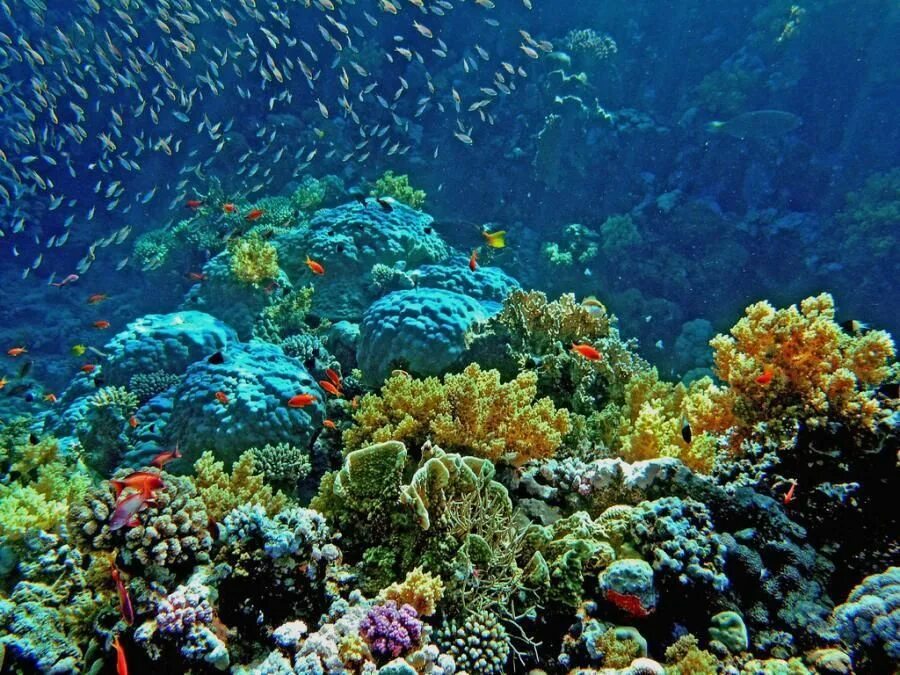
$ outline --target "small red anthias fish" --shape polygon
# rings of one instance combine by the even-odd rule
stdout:
[[[478,250],[477,248],[472,251],[470,256],[468,265],[470,270],[473,272],[476,271],[478,265],[477,264]]]
[[[139,425],[139,420],[135,417],[137,416],[132,415],[129,419],[128,423],[131,428],[135,428]]]
[[[80,279],[79,275],[73,273],[65,277],[61,282],[57,282],[51,283],[51,285],[59,288],[75,282]]]
[[[302,408],[315,403],[317,399],[314,395],[307,393],[296,395],[289,399],[287,403],[288,407],[295,408]]]
[[[25,347],[13,347],[8,350],[7,353],[10,356],[14,357],[18,357],[24,354],[28,351]]]
[[[326,380],[322,380],[318,383],[325,391],[333,396],[340,397],[343,395],[340,389],[336,386],[330,381]]]
[[[324,266],[320,263],[312,259],[307,255],[305,263],[312,273],[320,276],[325,274],[325,270]]]
[[[770,383],[773,377],[773,373],[771,369],[766,368],[762,374],[755,378],[755,382],[761,385],[765,385]]]
[[[193,281],[202,281],[206,279],[206,275],[202,273],[194,272],[188,272],[188,278]]]
[[[222,207],[224,213],[229,213],[227,214],[235,213],[237,209],[237,207],[232,203],[225,203]]]
[[[181,458],[182,456],[177,445],[175,449],[159,453],[150,463],[153,466],[161,469],[169,462]]]
[[[336,429],[337,427],[336,423],[333,420],[329,419],[325,419],[323,422],[323,426],[329,429]]]
[[[605,594],[606,599],[618,608],[635,617],[647,617],[651,612],[641,604],[640,598],[634,595],[625,594],[612,590],[608,590]]]
[[[86,364],[82,366],[81,365],[80,371],[82,372],[89,373],[87,374],[93,373],[96,368],[96,364]]]
[[[117,675],[128,675],[128,670],[125,652],[124,649],[119,641],[119,637],[117,634],[112,643],[117,655]]]
[[[52,404],[56,403],[58,399],[56,395],[53,393],[49,393],[44,396],[44,400]]]
[[[92,323],[93,327],[101,330],[108,329],[111,325],[109,321],[105,320],[99,320]]]
[[[783,504],[788,505],[795,501],[796,497],[795,492],[799,481],[793,480],[790,487],[783,497]]]
[[[327,368],[325,372],[328,378],[336,387],[341,388],[342,386],[342,380],[340,376],[337,372],[330,368]]]
[[[101,293],[96,293],[89,296],[87,300],[87,303],[92,305],[101,303],[108,299],[108,295]]]
[[[217,401],[226,406],[230,401],[228,397],[222,390],[215,392],[215,397]]]
[[[186,202],[186,207],[195,210],[199,208],[199,207],[203,205],[203,201],[196,199],[191,199]]]
[[[132,488],[137,490],[146,497],[152,497],[155,490],[162,489],[165,485],[160,475],[155,473],[143,471],[136,471],[122,479],[109,481],[110,485],[115,489],[117,499],[125,488]]]
[[[120,609],[123,620],[129,625],[133,625],[134,621],[134,611],[128,591],[121,577],[120,572],[113,561],[111,563],[111,575],[116,587],[120,602]]]
[[[264,215],[265,211],[262,209],[252,209],[246,216],[246,221],[252,222],[257,220]]]
[[[601,359],[601,353],[595,348],[588,344],[577,344],[573,343],[571,349],[572,352],[592,361],[597,361]]]
[[[137,517],[137,513],[143,510],[152,500],[142,492],[134,492],[119,500],[116,504],[115,509],[109,520],[109,531],[116,531],[126,526],[131,527],[139,525],[140,523]]]

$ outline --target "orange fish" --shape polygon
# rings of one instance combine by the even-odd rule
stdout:
[[[472,272],[476,271],[478,265],[477,264],[478,250],[477,248],[472,251],[468,264],[469,268]]]
[[[89,296],[87,300],[87,303],[92,305],[100,303],[108,299],[108,295],[101,293],[97,293]]]
[[[341,397],[342,393],[339,388],[334,385],[331,381],[325,380],[320,380],[319,384],[326,392],[332,395],[337,397]]]
[[[132,415],[129,419],[129,424],[131,428],[135,428],[138,426],[139,422],[136,416]]]
[[[325,419],[323,422],[323,426],[330,429],[336,429],[337,427],[336,423],[333,420],[329,419]]]
[[[158,468],[162,469],[165,464],[171,461],[181,458],[182,456],[177,445],[176,448],[172,450],[159,453],[156,457],[154,457],[150,464]]]
[[[226,203],[222,205],[223,212],[228,213],[232,213],[236,212],[237,208],[233,203]]]
[[[195,199],[186,201],[186,207],[196,210],[203,205],[203,201]]]
[[[117,655],[117,675],[128,675],[128,670],[125,652],[124,649],[119,641],[119,637],[117,634],[112,643]]]
[[[110,322],[106,320],[98,320],[93,323],[93,327],[100,330],[107,329],[111,326]]]
[[[577,344],[573,343],[571,349],[572,353],[576,353],[585,358],[592,361],[597,361],[601,359],[601,353],[595,348],[588,344]]]
[[[342,387],[342,381],[340,376],[337,372],[330,368],[325,371],[329,380],[337,387]]]
[[[766,385],[770,383],[773,377],[773,373],[771,369],[766,368],[762,374],[755,378],[755,382],[761,385]]]
[[[220,402],[221,404],[226,405],[229,403],[229,399],[227,395],[223,391],[219,390],[219,391],[215,392],[215,396],[216,400]]]
[[[114,488],[117,499],[121,494],[122,490],[126,488],[132,488],[136,489],[146,497],[152,497],[154,491],[166,487],[159,474],[145,471],[134,471],[123,479],[115,480],[110,480],[109,484]]]
[[[246,216],[246,221],[252,222],[257,220],[264,215],[265,211],[261,209],[252,209]]]
[[[10,348],[7,352],[8,355],[14,357],[18,357],[26,353],[27,353],[27,349],[23,347],[13,347],[15,348]]]
[[[4,377],[0,377],[0,390],[1,390],[8,384],[8,380]]]
[[[307,255],[305,263],[314,275],[325,275],[325,269],[323,265],[318,262],[313,260]]]
[[[287,405],[292,408],[302,408],[315,403],[317,399],[314,395],[307,393],[299,394],[294,396],[288,400]]]
[[[202,281],[206,279],[206,275],[202,273],[190,272],[188,274],[188,278],[193,281]]]
[[[794,481],[792,481],[789,489],[783,498],[784,505],[788,505],[796,499],[795,494],[796,488],[798,483],[795,479]]]
[[[80,369],[81,372],[84,372],[89,374],[93,372],[96,368],[96,364],[84,364]]]
[[[44,400],[52,404],[55,404],[58,400],[56,395],[52,393],[49,393],[44,396]]]
[[[134,611],[128,591],[124,584],[119,571],[114,562],[111,562],[111,576],[116,586],[120,602],[120,609],[123,620],[129,625],[133,625],[134,621]]]

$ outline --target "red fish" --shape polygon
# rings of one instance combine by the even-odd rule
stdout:
[[[119,641],[119,637],[117,634],[112,643],[117,655],[117,675],[128,675],[128,670],[125,652]]]
[[[206,275],[202,273],[190,272],[188,274],[188,278],[193,281],[202,281],[206,279]]]
[[[340,376],[337,372],[330,368],[325,371],[329,380],[337,387],[342,387],[342,381]]]
[[[108,329],[111,325],[109,321],[105,320],[98,320],[93,323],[93,327],[101,330]]]
[[[329,419],[325,419],[323,422],[323,426],[329,429],[336,429],[337,427],[336,423],[333,420]]]
[[[237,208],[233,203],[225,203],[222,207],[224,213],[230,213],[228,214],[235,213],[237,209]]]
[[[175,449],[161,452],[155,457],[153,459],[150,464],[158,468],[162,469],[165,464],[171,461],[181,458],[182,456],[177,445]]]
[[[640,598],[634,595],[623,594],[613,590],[608,590],[605,594],[606,599],[620,609],[633,616],[638,617],[647,617],[651,611],[644,607],[640,600]]]
[[[89,296],[87,300],[87,303],[92,305],[101,303],[108,299],[108,295],[101,293],[96,293]]]
[[[224,392],[220,390],[215,393],[215,397],[217,401],[226,406],[230,401],[228,397]]]
[[[317,399],[314,395],[307,393],[299,394],[294,396],[288,400],[287,405],[292,408],[302,408],[315,403]]]
[[[7,352],[8,355],[14,357],[18,357],[24,354],[28,351],[25,347],[13,347],[15,348],[10,348]]]
[[[79,275],[73,273],[67,276],[60,282],[56,282],[51,284],[51,285],[59,288],[75,282],[79,280]]]
[[[110,485],[115,489],[117,499],[121,494],[122,490],[126,488],[132,488],[136,489],[146,497],[152,497],[154,491],[165,487],[160,475],[155,473],[143,471],[136,471],[122,479],[109,481]]]
[[[81,365],[80,371],[82,372],[89,373],[87,374],[93,373],[96,368],[96,364],[86,364],[82,366]]]
[[[337,387],[331,382],[327,380],[320,380],[319,384],[326,392],[332,395],[337,397],[341,397],[342,393],[338,387]]]
[[[262,209],[252,209],[246,216],[246,221],[252,222],[257,220],[264,215],[265,211]]]
[[[601,359],[601,353],[595,348],[588,344],[577,344],[573,343],[571,349],[572,352],[592,361],[597,361]]]
[[[320,276],[325,274],[325,270],[324,266],[320,263],[312,259],[307,255],[305,263],[312,273]]]
[[[53,393],[49,393],[44,396],[44,400],[50,402],[48,403],[54,404],[58,401],[57,396]]]
[[[793,502],[796,498],[795,493],[798,483],[796,480],[791,482],[791,486],[783,498],[784,505],[788,505]]]
[[[137,513],[146,508],[147,505],[152,502],[146,495],[141,492],[135,492],[130,494],[116,503],[115,509],[109,520],[109,531],[116,531],[126,526],[131,527],[139,525],[140,523],[137,517]]]
[[[195,210],[199,208],[199,207],[203,205],[203,200],[191,199],[186,202],[186,207]]]
[[[134,621],[134,611],[128,591],[121,577],[120,572],[113,561],[111,564],[111,576],[116,586],[120,602],[120,609],[123,620],[129,625],[133,625]]]
[[[132,415],[129,419],[128,423],[131,428],[135,428],[139,425],[139,420],[135,417],[137,416]]]
[[[755,378],[755,382],[761,385],[766,385],[770,383],[773,377],[773,373],[771,369],[766,368],[762,374]]]
[[[468,264],[469,268],[472,272],[476,271],[478,265],[477,264],[478,250],[477,248],[472,251]]]

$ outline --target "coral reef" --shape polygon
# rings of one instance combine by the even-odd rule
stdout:
[[[440,626],[435,632],[433,638],[441,651],[453,657],[457,667],[461,671],[482,673],[489,675],[504,673],[511,651],[508,634],[495,617],[486,613],[476,613],[458,621],[451,619]]]
[[[426,199],[426,194],[424,190],[415,189],[411,186],[407,175],[395,175],[393,171],[389,170],[376,180],[370,193],[373,197],[380,198],[389,197],[414,209],[421,209]]]
[[[236,278],[243,283],[257,285],[276,278],[279,272],[277,251],[274,246],[266,241],[260,235],[252,234],[245,237],[232,240],[229,244],[229,253],[231,257],[231,269]]]
[[[259,461],[258,449],[251,449],[243,453],[233,464],[230,474],[225,471],[225,463],[216,459],[216,455],[210,451],[204,452],[195,463],[195,475],[193,479],[200,497],[205,504],[208,516],[214,522],[220,522],[225,514],[243,504],[258,504],[263,506],[270,515],[274,515],[286,506],[287,498],[280,492],[274,492],[265,482],[267,465],[278,472],[281,476],[292,467],[300,471],[303,467],[302,460],[294,460],[293,464],[278,463],[273,466],[272,454],[279,455],[279,449],[293,448],[286,444],[276,446],[265,446],[270,452],[262,454],[267,460]]]
[[[846,601],[834,610],[833,621],[835,629],[841,638],[857,655],[866,657],[873,668],[888,667],[885,657],[895,664],[900,660],[900,567],[890,567],[882,573],[867,577],[851,591]]]

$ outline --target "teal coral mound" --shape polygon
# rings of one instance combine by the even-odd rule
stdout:
[[[226,323],[234,329],[241,340],[246,340],[251,337],[256,320],[260,313],[276,299],[275,293],[267,291],[267,284],[254,284],[241,281],[232,270],[231,252],[224,252],[210,260],[203,268],[204,279],[197,284],[187,293],[182,308],[204,311]],[[274,281],[282,287],[289,287],[287,276],[280,271]]]
[[[326,274],[315,278],[314,312],[333,320],[358,320],[365,308],[376,296],[376,290],[370,282],[370,273],[374,265],[401,266],[408,270],[424,264],[445,260],[449,253],[448,246],[434,230],[432,217],[393,201],[391,213],[384,210],[370,199],[367,206],[355,203],[318,211],[313,217],[307,229],[290,231],[273,238],[281,266],[295,284],[314,279],[305,263],[307,256],[323,265]]]
[[[846,602],[835,609],[833,617],[834,626],[843,641],[852,647],[855,653],[868,657],[873,664],[881,663],[885,656],[896,666],[900,663],[900,567],[890,567],[882,573],[867,577],[851,591]]]
[[[149,374],[160,371],[172,374],[181,374],[194,362],[224,348],[238,339],[234,330],[213,316],[199,311],[183,311],[170,314],[154,314],[146,315],[129,324],[125,330],[114,336],[104,349],[109,356],[103,367],[103,375],[109,385],[127,386],[131,377],[139,373]]]
[[[419,287],[437,288],[467,295],[477,300],[501,303],[512,291],[522,288],[517,280],[498,267],[479,266],[473,271],[468,268],[468,262],[464,257],[455,256],[444,264],[423,265],[413,273]]]
[[[489,313],[481,303],[471,297],[450,291],[423,288],[417,290],[395,291],[374,302],[365,313],[360,329],[360,340],[357,351],[357,359],[367,381],[380,384],[396,367],[420,376],[438,375],[458,364],[466,349],[466,334],[473,325],[490,317]]]
[[[304,448],[311,441],[314,431],[320,429],[324,418],[323,393],[316,382],[299,361],[284,354],[280,347],[259,341],[254,341],[225,351],[223,363],[211,363],[206,359],[197,362],[188,369],[182,382],[174,392],[172,411],[165,435],[173,442],[179,442],[182,453],[192,462],[205,450],[214,450],[218,459],[230,464],[245,450],[267,444],[287,443]],[[292,408],[287,404],[291,397],[309,392],[317,398],[314,403],[305,407]]]

